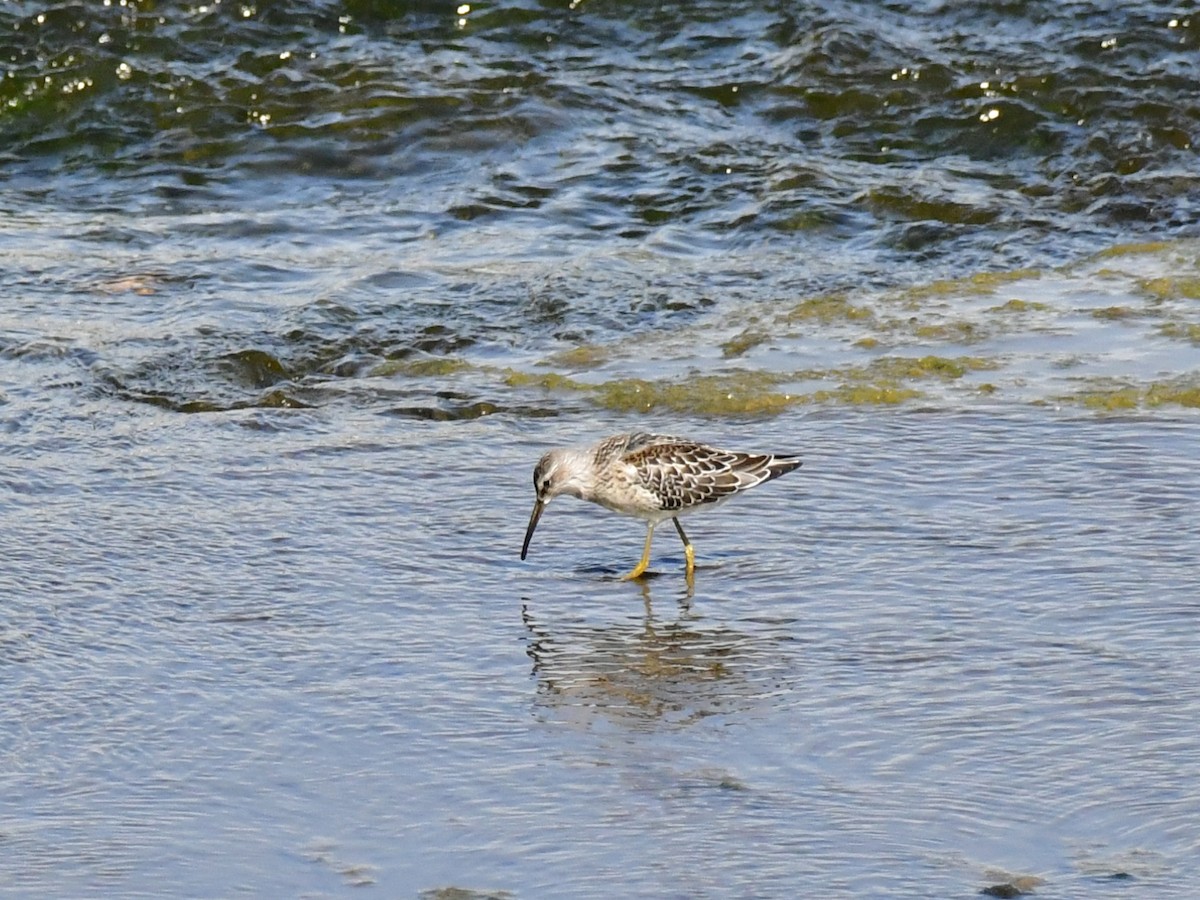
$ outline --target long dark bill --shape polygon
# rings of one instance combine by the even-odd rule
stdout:
[[[530,542],[535,529],[545,507],[545,503],[537,499],[530,518],[520,556],[521,560],[525,560]]]

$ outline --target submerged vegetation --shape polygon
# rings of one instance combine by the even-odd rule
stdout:
[[[1147,385],[1112,385],[1098,384],[1085,387],[1072,394],[1059,398],[1064,403],[1076,404],[1088,409],[1111,412],[1157,408],[1167,406],[1200,409],[1200,380],[1196,381],[1154,382]]]
[[[984,273],[897,291],[836,292],[739,310],[725,320],[707,321],[667,335],[650,333],[621,344],[577,347],[557,353],[544,361],[549,371],[532,373],[509,368],[502,373],[506,387],[574,394],[602,407],[627,412],[665,411],[703,415],[771,415],[799,405],[889,406],[914,401],[968,403],[1002,400],[1073,406],[1100,411],[1200,408],[1200,320],[1200,252],[1194,245],[1149,243],[1116,247],[1065,270]],[[1178,341],[1174,374],[1155,368],[1113,380],[1106,329],[1143,329],[1149,342]],[[677,368],[667,347],[706,345],[720,353],[720,369],[697,370],[693,352],[679,353]],[[943,351],[971,345],[970,355]]]
[[[924,396],[917,383],[931,380],[943,382],[960,379],[969,373],[992,369],[995,364],[982,358],[925,356],[921,357],[882,357],[866,365],[774,373],[744,370],[671,379],[621,378],[598,382],[586,382],[555,373],[527,373],[508,369],[503,376],[508,387],[535,387],[554,392],[581,393],[601,407],[628,412],[647,412],[658,409],[706,415],[770,415],[798,405],[832,403],[847,405],[893,405]]]
[[[562,341],[562,348],[522,362],[488,360],[457,352],[454,341],[433,340],[425,350],[396,353],[383,343],[314,348],[301,332],[285,354],[250,346],[199,362],[217,382],[204,392],[180,373],[180,395],[139,387],[139,373],[109,373],[109,389],[122,396],[188,413],[248,408],[318,406],[345,374],[411,383],[394,413],[429,418],[472,418],[512,408],[548,413],[553,405],[574,401],[625,413],[669,413],[704,416],[772,416],[803,405],[882,407],[917,402],[927,405],[1026,403],[1108,412],[1200,409],[1200,249],[1190,244],[1121,247],[1059,272],[1027,271],[971,276],[912,289],[829,292],[723,309],[719,315],[699,315],[677,327],[657,327],[607,342]],[[187,370],[187,360],[174,359],[153,365],[156,378]],[[530,395],[534,400],[505,398],[503,394]]]

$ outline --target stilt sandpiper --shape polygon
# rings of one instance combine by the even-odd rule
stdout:
[[[614,435],[590,447],[552,450],[543,456],[533,472],[536,497],[520,556],[524,561],[535,529],[546,505],[559,494],[568,494],[647,521],[648,529],[641,561],[623,579],[638,579],[648,567],[654,528],[671,518],[684,545],[688,579],[694,572],[694,550],[679,521],[679,516],[717,505],[742,492],[790,472],[802,464],[798,456],[758,454],[721,450],[692,440],[647,433]]]

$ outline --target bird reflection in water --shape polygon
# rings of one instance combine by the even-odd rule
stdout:
[[[772,651],[770,638],[754,637],[723,626],[706,628],[689,607],[690,591],[680,597],[678,618],[664,622],[653,613],[649,583],[642,581],[645,615],[606,622],[561,619],[547,610],[560,608],[523,598],[522,617],[529,635],[527,649],[538,683],[537,704],[545,710],[583,723],[601,717],[635,727],[682,725],[707,717],[749,708],[779,689],[778,653]]]

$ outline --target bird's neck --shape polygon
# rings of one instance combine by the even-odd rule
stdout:
[[[568,450],[564,452],[570,457],[565,462],[569,467],[570,477],[563,483],[559,492],[573,496],[586,501],[592,501],[594,494],[594,469],[588,454],[582,450]]]

